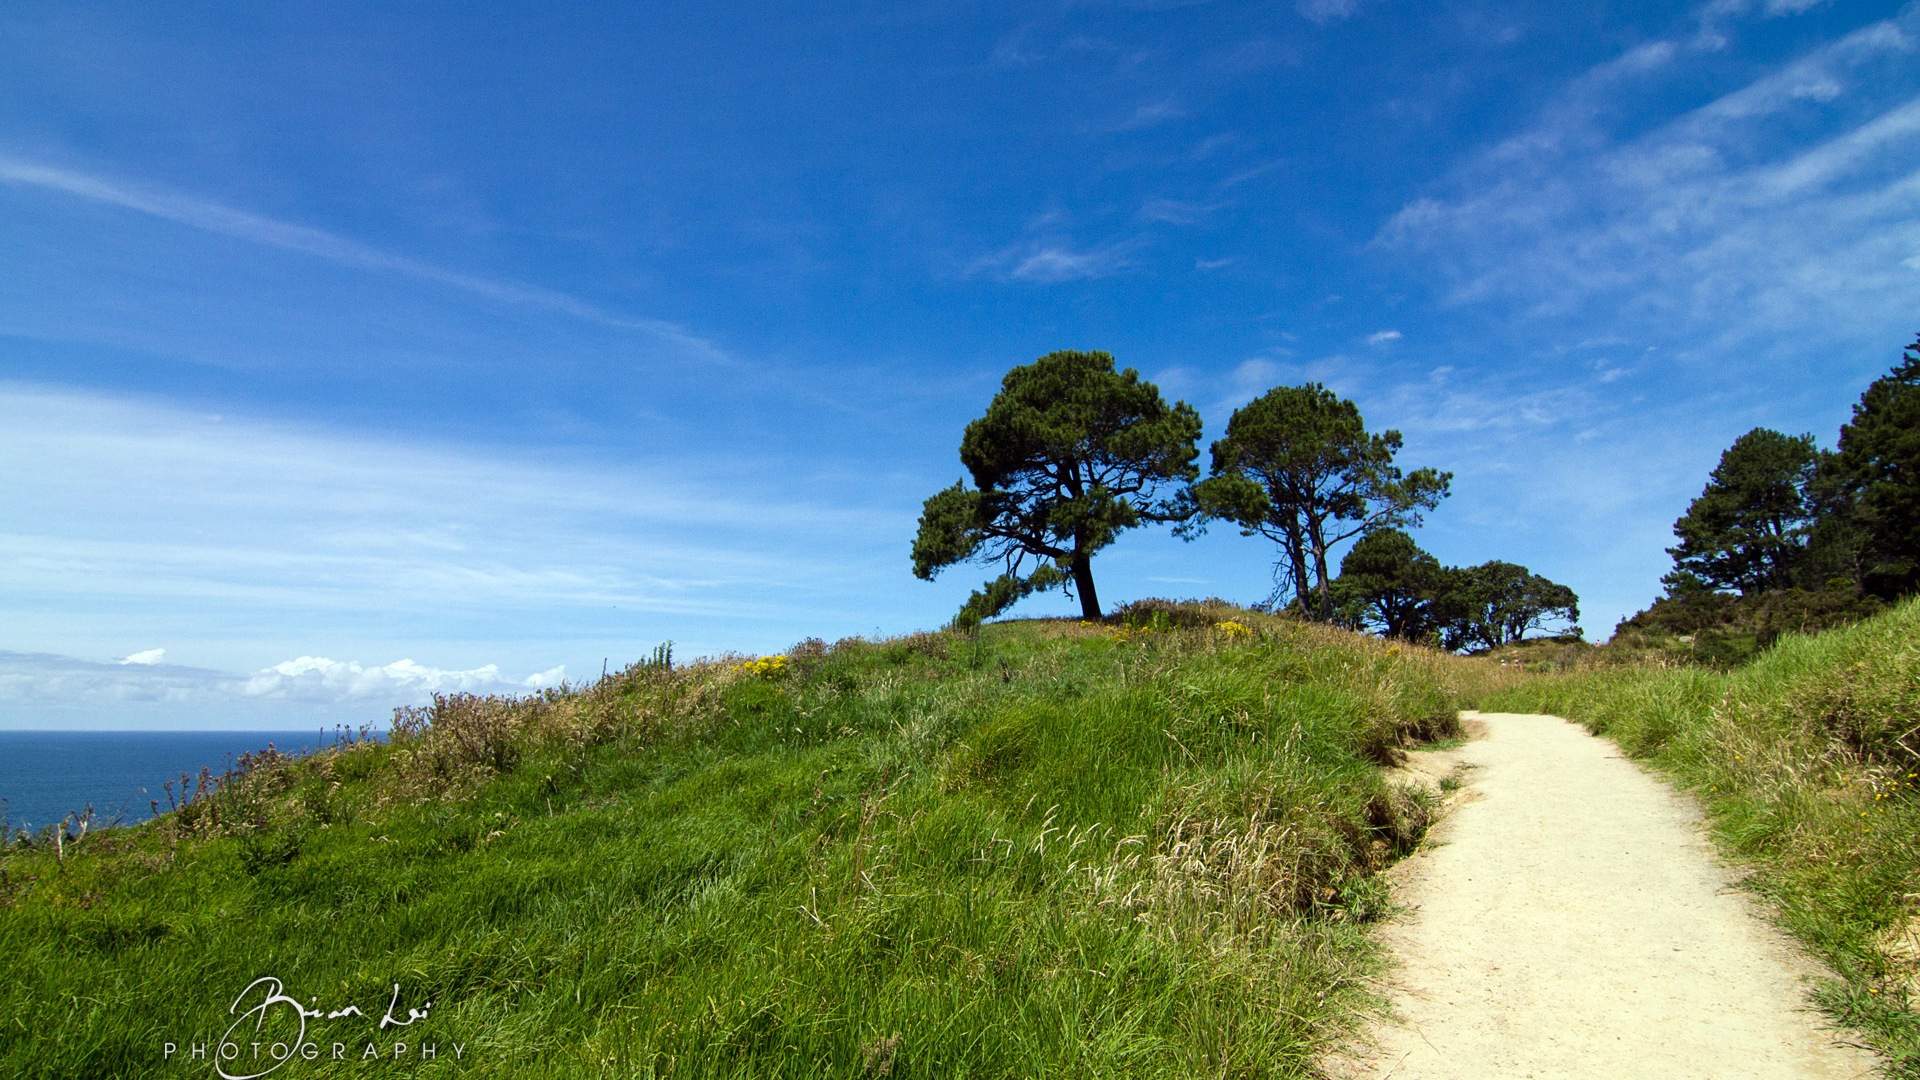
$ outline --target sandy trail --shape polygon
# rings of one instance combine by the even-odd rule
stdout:
[[[1329,1065],[1335,1075],[1419,1080],[1426,1078],[1832,1078],[1868,1076],[1876,1063],[1871,1053],[1845,1045],[1805,1003],[1806,980],[1817,971],[1734,885],[1703,834],[1695,805],[1620,756],[1618,748],[1557,717],[1467,713],[1480,737],[1448,756],[1469,767],[1462,799],[1420,852],[1396,869],[1395,899],[1413,910],[1384,931],[1400,965],[1390,976],[1395,1020],[1373,1034],[1374,1044]]]

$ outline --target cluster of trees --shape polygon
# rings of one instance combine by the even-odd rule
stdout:
[[[1675,523],[1674,569],[1663,580],[1671,599],[1709,592],[1749,598],[1790,589],[1821,591],[1844,590],[1889,600],[1920,589],[1920,340],[1916,340],[1893,370],[1870,385],[1842,428],[1835,451],[1820,450],[1811,435],[1790,436],[1761,427],[1744,434],[1725,451],[1702,492]]]
[[[1532,631],[1578,634],[1578,598],[1572,590],[1516,564],[1497,560],[1470,567],[1446,567],[1399,529],[1384,529],[1364,535],[1345,556],[1333,585],[1338,621],[1388,637],[1438,643],[1449,649],[1497,648],[1520,640]]]
[[[1233,413],[1224,436],[1211,445],[1211,470],[1203,479],[1197,464],[1201,417],[1184,401],[1168,405],[1155,386],[1102,352],[1059,351],[1010,370],[985,414],[965,429],[959,453],[974,485],[960,481],[926,500],[912,551],[914,574],[929,581],[949,566],[971,561],[999,565],[1003,572],[969,597],[956,621],[973,626],[1035,592],[1059,587],[1078,598],[1086,619],[1101,615],[1091,557],[1129,528],[1165,523],[1190,540],[1218,521],[1277,544],[1276,591],[1269,604],[1410,639],[1441,641],[1450,647],[1497,646],[1558,620],[1577,621],[1577,602],[1571,591],[1513,564],[1494,562],[1467,569],[1443,568],[1404,533],[1447,496],[1451,475],[1427,467],[1405,472],[1393,462],[1403,443],[1399,432],[1369,433],[1356,406],[1318,384],[1275,388]],[[1334,576],[1331,555],[1344,542],[1358,539]]]

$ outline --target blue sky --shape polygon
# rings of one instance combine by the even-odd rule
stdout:
[[[197,5],[13,3],[0,36],[0,726],[297,726],[371,720],[434,689],[508,691],[595,675],[673,639],[680,655],[775,651],[806,635],[895,634],[941,624],[986,571],[915,581],[907,557],[921,498],[958,478],[957,440],[1009,367],[1057,348],[1105,349],[1198,408],[1216,436],[1234,407],[1274,385],[1320,379],[1407,437],[1402,463],[1453,470],[1455,492],[1417,537],[1446,562],[1517,561],[1575,588],[1596,637],[1656,595],[1671,526],[1727,444],[1756,424],[1831,440],[1860,392],[1920,330],[1920,17],[1914,5],[1717,0],[1698,7],[1570,2],[1139,3],[1054,4]],[[1266,595],[1271,549],[1219,529],[1196,545],[1138,531],[1096,558],[1102,598]],[[1055,596],[1021,610],[1068,614]]]

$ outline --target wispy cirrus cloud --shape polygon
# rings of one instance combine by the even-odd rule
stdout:
[[[123,678],[176,669],[170,658],[232,670],[259,670],[293,656],[408,655],[441,672],[482,672],[481,660],[536,670],[633,654],[671,636],[688,648],[776,648],[813,632],[853,633],[871,626],[832,622],[852,597],[884,593],[884,579],[906,574],[887,553],[911,534],[913,510],[865,504],[854,493],[784,475],[771,487],[722,461],[609,464],[515,459],[503,453],[296,427],[94,395],[0,386],[0,504],[35,508],[0,525],[0,647],[84,655],[90,642],[117,641],[131,663],[109,665]],[[285,687],[368,683],[435,685],[422,668],[373,665],[357,673],[327,662],[273,676]]]
[[[1296,0],[1295,9],[1298,14],[1316,24],[1324,25],[1350,18],[1358,9],[1360,0]]]
[[[1912,66],[1920,36],[1920,8],[1910,6],[1898,16],[1863,27],[1643,134],[1617,138],[1609,128],[1610,103],[1617,94],[1684,77],[1688,52],[1719,45],[1679,39],[1644,44],[1576,79],[1535,125],[1491,147],[1458,170],[1436,193],[1408,203],[1378,233],[1381,247],[1424,255],[1447,276],[1453,301],[1518,300],[1536,315],[1562,318],[1597,315],[1723,347],[1788,328],[1885,334],[1891,321],[1908,317],[1920,285],[1920,158],[1920,82]]]
[[[1035,240],[1010,246],[977,261],[969,269],[969,274],[981,274],[1006,280],[1035,284],[1053,284],[1110,277],[1128,270],[1137,242],[1125,241],[1094,248],[1080,248],[1061,241]]]
[[[511,305],[540,309],[606,327],[643,333],[673,347],[689,357],[717,364],[731,364],[732,358],[712,342],[673,322],[614,314],[578,298],[558,291],[466,274],[375,247],[313,227],[274,219],[182,194],[165,192],[86,173],[0,156],[0,182],[83,199],[255,244],[299,253],[359,269],[399,274]]]
[[[1147,102],[1139,106],[1117,126],[1117,130],[1126,131],[1156,126],[1186,116],[1187,112],[1175,102],[1167,100]]]
[[[1210,204],[1156,197],[1145,201],[1135,215],[1136,220],[1147,223],[1161,223],[1177,225],[1192,225],[1204,220],[1207,216],[1220,209],[1222,204]]]

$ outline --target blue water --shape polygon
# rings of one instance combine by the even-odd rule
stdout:
[[[150,800],[157,800],[162,812],[170,805],[161,785],[171,779],[178,797],[180,772],[197,776],[203,765],[219,775],[245,752],[265,749],[270,742],[282,753],[296,753],[331,743],[332,733],[216,731],[178,732],[0,731],[0,815],[14,828],[38,829],[92,804],[98,822],[110,822],[118,815],[126,825],[151,818]]]

